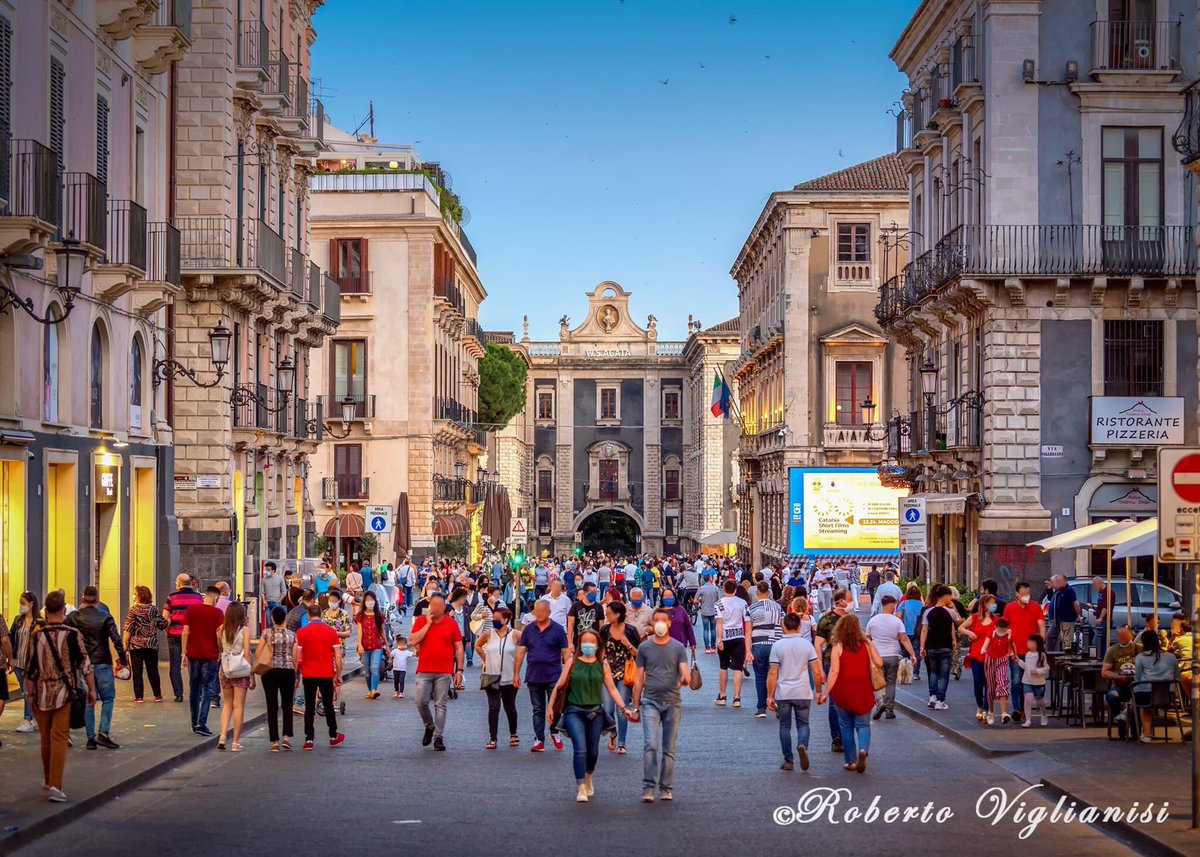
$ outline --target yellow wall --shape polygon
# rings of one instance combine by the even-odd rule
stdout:
[[[16,616],[20,595],[26,589],[25,540],[25,494],[26,476],[25,463],[20,461],[0,461],[0,611],[9,623]]]
[[[130,603],[134,602],[133,587],[144,585],[154,591],[156,575],[155,560],[156,524],[155,471],[153,467],[135,467],[131,488],[132,507],[130,516],[131,526],[130,556],[131,560],[130,585]]]
[[[304,557],[304,530],[303,507],[303,482],[300,477],[296,477],[294,481],[294,500],[296,523],[298,528],[298,532],[295,555],[298,560]]]
[[[46,527],[46,570],[47,592],[62,588],[65,592],[68,603],[77,603],[77,548],[76,537],[77,529],[77,465],[69,463],[50,463],[48,467],[46,497],[47,522]]]
[[[236,596],[240,599],[242,592],[242,583],[245,570],[245,519],[244,496],[244,476],[241,470],[235,470],[233,476],[233,504],[237,528],[237,543],[235,547],[235,564],[236,572],[233,587]]]
[[[116,467],[116,502],[100,504],[93,502],[94,535],[95,539],[97,578],[101,601],[105,603],[118,615],[122,604],[121,553],[122,536],[121,516],[122,487],[124,482],[118,457],[105,453],[100,456],[99,463]],[[92,484],[93,499],[97,494],[98,485]]]

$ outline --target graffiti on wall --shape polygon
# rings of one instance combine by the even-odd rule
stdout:
[[[981,544],[982,579],[990,577],[996,580],[998,587],[998,594],[1001,599],[1012,600],[1015,596],[1015,584],[1025,579],[1035,586],[1049,574],[1049,559],[1036,548],[1022,544],[1012,545],[999,544],[995,545]]]

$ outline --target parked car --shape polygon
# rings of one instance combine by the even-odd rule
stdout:
[[[1155,612],[1154,586],[1151,581],[1136,578],[1130,582],[1129,589],[1132,595],[1132,609],[1127,608],[1125,575],[1113,575],[1111,588],[1115,599],[1112,611],[1112,626],[1116,627],[1128,623],[1136,630],[1145,627],[1147,617]],[[1183,599],[1181,593],[1160,583],[1157,592],[1157,611],[1160,629],[1168,629],[1174,614],[1180,610]],[[1096,594],[1091,585],[1092,577],[1075,577],[1068,580],[1080,603],[1093,607],[1096,600]],[[1093,623],[1095,614],[1091,609],[1085,609],[1084,613]]]

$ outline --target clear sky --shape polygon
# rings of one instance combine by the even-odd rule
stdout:
[[[382,143],[413,143],[424,160],[441,162],[471,216],[466,230],[478,252],[480,275],[489,295],[480,314],[485,328],[520,331],[522,315],[529,314],[533,339],[557,339],[557,321],[565,313],[578,325],[587,304],[582,293],[609,279],[634,292],[630,307],[640,324],[653,312],[663,339],[684,339],[689,312],[708,326],[737,315],[736,287],[728,272],[771,191],[895,150],[895,123],[888,111],[905,85],[887,54],[917,5],[917,0],[879,0],[868,4],[791,0],[329,0],[315,15],[314,77],[320,80],[326,110],[338,126],[350,131],[375,103],[375,133]]]

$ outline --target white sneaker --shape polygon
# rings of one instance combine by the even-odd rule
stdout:
[[[1047,727],[1049,723],[1049,717],[1045,714],[1040,715],[1040,725],[1043,727]]]
[[[51,802],[66,802],[68,799],[64,792],[59,789],[52,787],[48,789],[48,800]]]
[[[585,784],[578,784],[577,791],[576,802],[585,803],[589,801],[589,799]]]
[[[990,712],[986,714],[986,721],[987,725],[994,725],[995,719],[994,714]]]
[[[37,728],[33,720],[24,720],[20,726],[15,731],[19,733],[24,733],[26,734],[36,732]]]
[[[1153,743],[1153,739],[1147,735],[1143,734],[1139,736],[1139,741],[1142,743]]]
[[[943,701],[939,701],[933,706],[937,710],[948,710],[949,707],[947,703]]]

